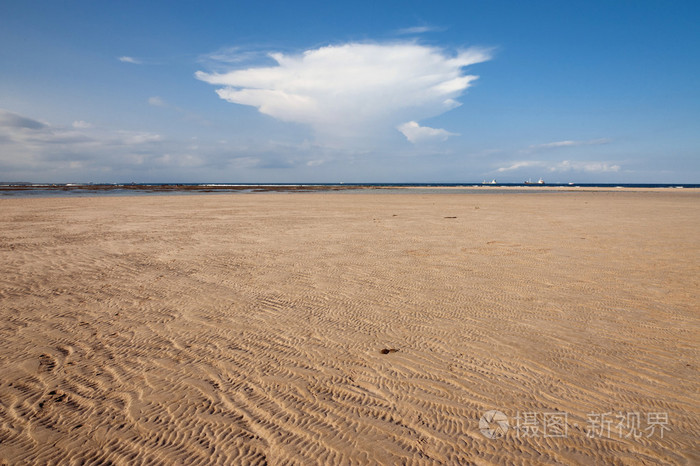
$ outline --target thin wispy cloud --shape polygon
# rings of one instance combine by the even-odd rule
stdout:
[[[567,172],[574,171],[591,173],[620,172],[621,166],[613,162],[605,161],[579,161],[565,160],[556,162],[535,160],[522,161],[514,162],[509,165],[497,168],[497,171],[501,173],[515,171],[527,168],[537,168],[551,173],[558,172]]]
[[[555,167],[551,167],[550,171],[564,172],[569,171],[582,171],[592,173],[615,172],[620,171],[621,166],[613,162],[597,161],[572,161],[566,160],[558,163]]]
[[[166,103],[161,97],[157,96],[151,96],[147,101],[149,105],[157,107],[164,107],[167,105]]]
[[[507,166],[500,167],[496,170],[499,172],[505,172],[518,170],[523,168],[534,167],[532,166],[540,167],[544,167],[544,162],[538,161],[518,161],[511,164]]]
[[[226,64],[237,64],[254,60],[267,56],[267,52],[263,51],[242,48],[242,47],[233,46],[231,47],[223,47],[213,52],[201,55],[197,60],[200,63],[209,65],[213,63]]]
[[[91,128],[93,125],[91,123],[81,120],[77,120],[79,121],[75,121],[72,123],[72,127],[78,129],[84,129]]]
[[[567,140],[551,142],[542,144],[538,144],[529,146],[529,149],[537,150],[538,149],[550,149],[564,147],[573,147],[578,146],[597,145],[606,144],[611,142],[611,140],[607,138],[596,139],[583,141]]]
[[[120,130],[115,133],[115,139],[119,144],[132,145],[139,145],[159,142],[163,139],[161,135],[149,132]]]
[[[128,56],[120,56],[122,57],[118,57],[118,60],[124,63],[136,64],[140,64],[144,63],[142,61],[132,57]]]
[[[256,107],[262,113],[279,120],[307,125],[313,129],[318,142],[331,145],[342,143],[345,147],[366,144],[375,138],[385,136],[403,125],[441,114],[461,105],[457,100],[478,76],[465,73],[465,67],[489,60],[491,56],[489,49],[471,48],[452,54],[440,48],[411,43],[382,44],[351,43],[312,49],[296,55],[273,53],[268,55],[276,62],[276,66],[259,66],[218,73],[196,72],[196,78],[219,87],[216,92],[220,98],[232,103]],[[451,134],[445,130],[430,128],[422,130],[405,126],[411,134],[426,134],[433,130],[443,137]]]
[[[396,35],[415,35],[427,33],[432,32],[436,32],[443,31],[445,28],[430,26],[415,26],[413,27],[409,27],[396,30]]]

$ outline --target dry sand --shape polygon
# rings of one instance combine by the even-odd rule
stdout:
[[[432,194],[384,192],[255,194],[23,199],[0,199],[0,463],[239,464],[444,463],[698,464],[700,428],[699,368],[700,194],[695,190],[504,194]],[[506,414],[510,427],[503,438],[488,439],[479,429],[479,418],[490,409]],[[605,412],[612,422],[610,432],[590,430]],[[566,433],[543,423],[566,417]],[[618,429],[617,413],[633,420]],[[632,434],[639,414],[639,439]]]

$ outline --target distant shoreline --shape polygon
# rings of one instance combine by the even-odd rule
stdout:
[[[589,191],[614,191],[622,189],[626,191],[660,191],[672,189],[700,189],[700,184],[554,184],[539,185],[514,183],[492,184],[464,183],[361,183],[343,184],[339,183],[261,184],[189,183],[115,184],[44,184],[21,182],[23,183],[0,183],[0,197],[36,197],[75,196],[181,194],[242,193],[281,192],[318,192],[393,189],[402,190],[441,191],[495,192],[499,191],[516,192]]]

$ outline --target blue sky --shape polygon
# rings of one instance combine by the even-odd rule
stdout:
[[[3,1],[0,5],[0,181],[87,182],[477,182],[487,178],[511,183],[541,177],[550,182],[700,182],[700,1],[633,1],[271,2],[107,2]]]

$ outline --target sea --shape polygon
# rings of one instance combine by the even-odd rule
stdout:
[[[544,184],[530,183],[274,183],[144,183],[107,184],[87,183],[44,184],[21,182],[0,182],[0,198],[17,197],[80,197],[93,196],[176,195],[191,194],[206,195],[227,193],[286,192],[290,193],[301,192],[348,192],[361,190],[374,192],[429,193],[457,193],[462,192],[471,194],[524,193],[561,192],[561,190],[542,190],[537,188],[547,187],[570,188],[608,188],[612,189],[639,188],[669,188],[673,189],[700,188],[700,184],[656,184],[624,183],[620,184],[610,183],[548,183]],[[440,189],[445,187],[454,188],[449,190]],[[482,190],[473,188],[489,188]]]

